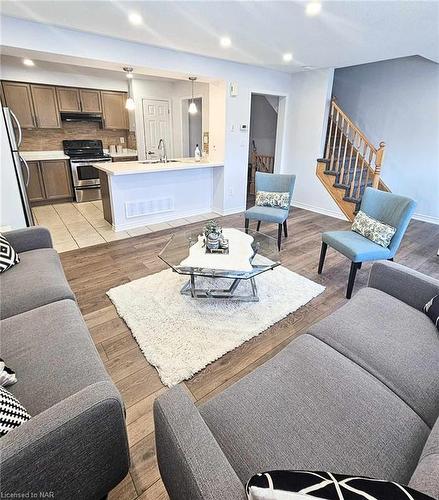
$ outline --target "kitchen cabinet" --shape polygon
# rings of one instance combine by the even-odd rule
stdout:
[[[39,162],[35,161],[27,162],[29,169],[29,174],[24,166],[22,167],[24,179],[28,180],[27,191],[28,197],[30,202],[36,202],[45,200],[45,194],[44,190],[43,181],[40,169]]]
[[[68,161],[64,160],[45,160],[43,161],[28,161],[29,173],[29,179],[27,187],[27,192],[29,200],[32,204],[37,204],[41,205],[45,201],[49,203],[54,200],[69,199],[73,199],[73,190],[70,170]],[[23,164],[23,175],[26,180],[28,175],[26,169]]]
[[[73,196],[71,176],[68,162],[64,160],[48,160],[40,162],[41,175],[43,180],[44,190],[46,199],[49,200],[69,198]]]
[[[68,87],[57,87],[56,90],[59,109],[60,112],[82,112],[99,113],[101,112],[100,91],[96,90],[74,88]]]
[[[125,108],[126,97],[126,93],[109,91],[101,91],[102,106],[104,127],[106,129],[128,129],[128,119],[127,112]]]
[[[58,87],[47,85],[7,81],[3,81],[1,85],[2,101],[14,112],[23,128],[38,128],[42,129],[61,128],[62,124],[60,113],[67,112],[102,113],[103,127],[110,130],[125,130],[129,129],[128,115],[125,105],[127,96],[126,92],[111,91],[70,87]]]
[[[2,82],[2,85],[5,103],[12,111],[16,116],[20,123],[21,127],[26,128],[34,128],[36,125],[33,106],[30,85],[25,83],[11,82]]]
[[[66,87],[57,87],[56,90],[57,97],[59,109],[60,112],[81,112],[81,107],[79,89]]]
[[[61,123],[57,100],[56,97],[55,87],[42,85],[37,85],[31,84],[31,91],[34,107],[36,124],[38,128],[61,128]]]
[[[83,89],[79,89],[81,108],[83,112],[99,113],[102,112],[100,91],[96,90]]]

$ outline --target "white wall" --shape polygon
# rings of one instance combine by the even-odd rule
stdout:
[[[209,81],[209,127],[211,156],[217,160],[221,154],[225,167],[222,173],[215,176],[214,206],[224,213],[241,212],[245,207],[249,135],[239,129],[242,124],[249,126],[251,93],[272,94],[286,97],[282,114],[286,118],[282,133],[286,140],[277,165],[281,171],[291,171],[298,174],[294,199],[317,209],[340,215],[340,211],[316,177],[315,172],[316,158],[321,154],[322,124],[332,77],[332,71],[315,71],[294,75],[253,66],[179,52],[62,28],[45,26],[40,24],[13,18],[3,17],[2,43],[16,51],[25,51],[30,57],[32,49],[45,54],[46,59],[83,63],[101,65],[105,62],[136,67],[151,68],[151,74],[173,74],[199,75],[205,81]],[[228,91],[231,81],[237,85],[239,95],[232,97]]]
[[[295,194],[293,200],[293,205],[345,219],[343,214],[316,175],[316,161],[323,153],[328,111],[330,103],[333,78],[333,70],[326,69],[300,73],[292,76],[292,88],[289,105],[289,128],[288,143],[289,149],[288,162],[284,163],[281,173],[292,173],[296,175]]]
[[[393,192],[411,197],[417,201],[415,216],[423,220],[439,223],[439,65],[435,63],[418,56],[414,56],[335,70],[334,87],[333,92],[342,108],[365,133],[376,146],[383,140],[387,146],[382,171],[383,180]]]

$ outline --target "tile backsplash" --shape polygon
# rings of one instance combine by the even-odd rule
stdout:
[[[23,151],[40,151],[63,150],[62,140],[82,140],[86,139],[91,140],[102,140],[104,148],[108,148],[109,144],[120,144],[120,137],[124,137],[125,141],[124,146],[135,149],[135,134],[126,130],[113,131],[101,129],[97,123],[87,122],[75,122],[73,123],[63,122],[61,129],[23,129],[23,141],[20,149]]]

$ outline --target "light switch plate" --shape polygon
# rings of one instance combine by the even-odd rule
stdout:
[[[230,85],[230,96],[234,97],[238,96],[239,90],[238,91],[238,86],[237,82],[231,82]]]

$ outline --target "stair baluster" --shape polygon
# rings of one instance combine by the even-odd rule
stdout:
[[[361,136],[359,136],[360,142],[359,140],[358,149],[354,147],[354,150],[356,150],[355,161],[352,180],[351,183],[349,193],[349,198],[353,198],[354,191],[356,184],[357,170],[359,158],[359,151],[361,146],[362,140],[363,140]],[[354,135],[354,144],[355,142],[356,137]]]
[[[365,162],[366,153],[368,146],[368,145],[364,139],[363,140],[363,149],[362,156],[361,160],[360,173],[356,189],[355,199],[360,199],[361,194],[360,190],[361,188],[361,184],[364,172]],[[367,170],[367,165],[366,168]]]
[[[339,168],[339,163],[341,143],[341,140],[343,136],[344,118],[342,115],[341,119],[338,124],[338,142],[336,142],[334,150],[334,167],[333,172],[337,175]]]
[[[331,110],[329,118],[329,132],[326,151],[325,158],[330,158],[331,148],[332,137],[334,126],[334,122],[335,118],[334,116],[337,112],[334,106],[332,104],[331,106]]]
[[[350,126],[349,122],[347,122],[345,134],[345,144],[344,148],[342,166],[339,180],[339,184],[343,186],[344,184],[344,180],[346,168],[346,158],[347,152],[349,145],[348,139],[349,135]]]

